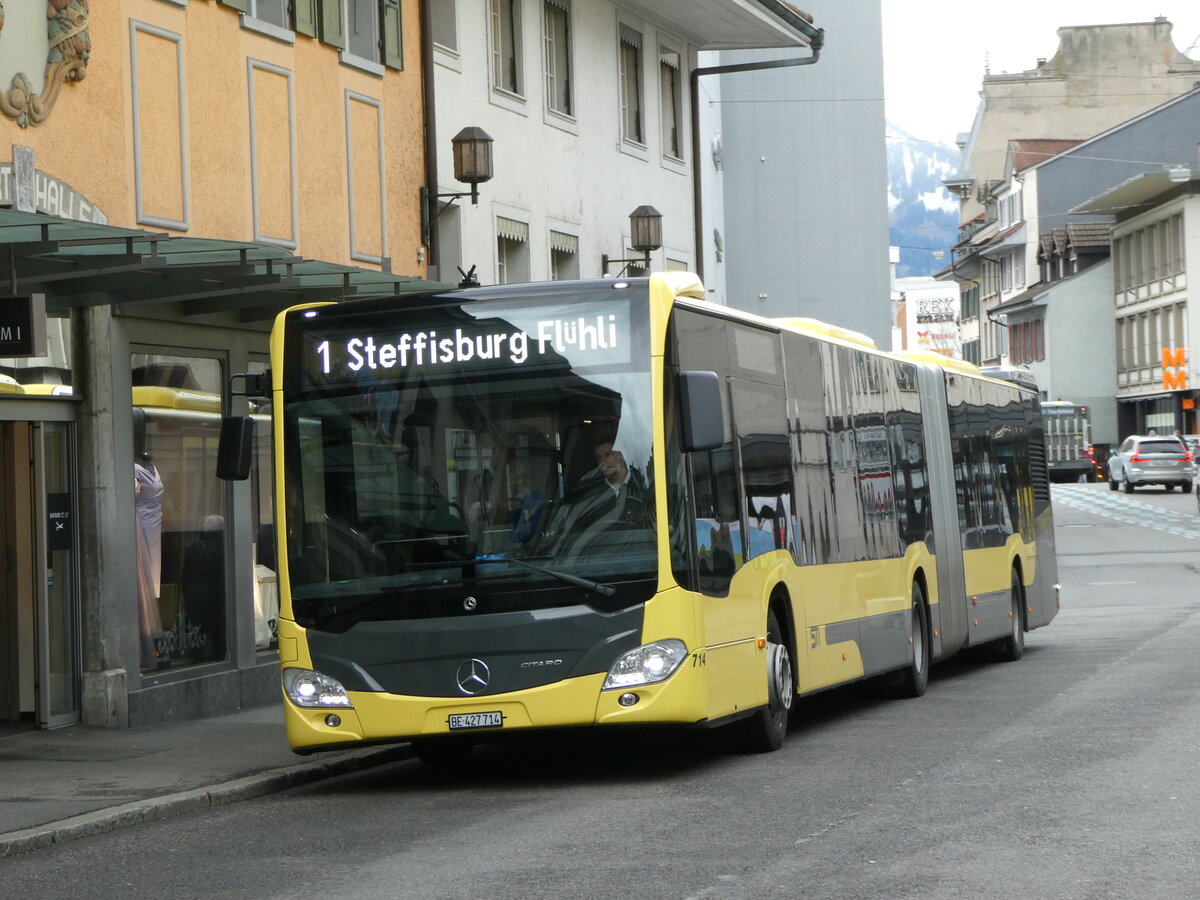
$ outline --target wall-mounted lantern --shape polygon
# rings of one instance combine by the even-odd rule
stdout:
[[[630,264],[637,264],[648,269],[650,265],[650,252],[659,249],[662,245],[662,215],[651,205],[641,205],[630,214],[631,238],[632,248],[636,251],[643,252],[645,257],[626,259],[612,259],[606,254],[602,255],[602,276],[607,276],[609,263],[621,263],[625,264],[618,274],[618,278]]]

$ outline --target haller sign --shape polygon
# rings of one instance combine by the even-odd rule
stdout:
[[[46,330],[45,295],[40,293],[14,296],[0,296],[0,358],[20,358],[45,356],[47,351]]]
[[[63,181],[35,168],[33,149],[14,144],[12,162],[0,162],[0,207],[8,207],[21,212],[40,213],[65,219],[106,225],[109,219],[94,203]]]

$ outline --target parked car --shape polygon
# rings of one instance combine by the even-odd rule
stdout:
[[[1178,485],[1184,493],[1192,493],[1195,464],[1193,455],[1176,436],[1130,435],[1110,456],[1108,462],[1108,482],[1111,490],[1116,490],[1119,484],[1126,493],[1132,493],[1135,487],[1150,484],[1159,484],[1169,491]]]

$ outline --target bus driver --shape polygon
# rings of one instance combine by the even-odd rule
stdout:
[[[560,514],[560,524],[550,530],[558,536],[552,551],[553,555],[577,555],[591,549],[605,536],[624,528],[645,528],[644,503],[640,488],[631,474],[622,452],[613,448],[612,442],[606,440],[594,446],[595,469],[582,479],[581,491]]]

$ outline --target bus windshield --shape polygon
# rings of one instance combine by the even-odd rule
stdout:
[[[493,611],[547,607],[579,602],[579,585],[588,585],[587,603],[616,609],[649,596],[657,570],[651,461],[651,394],[645,289],[598,284],[526,303],[513,288],[483,302],[449,294],[385,311],[377,303],[345,304],[288,313],[284,341],[284,520],[293,609],[298,621],[325,627],[357,621],[462,614],[465,602]]]

